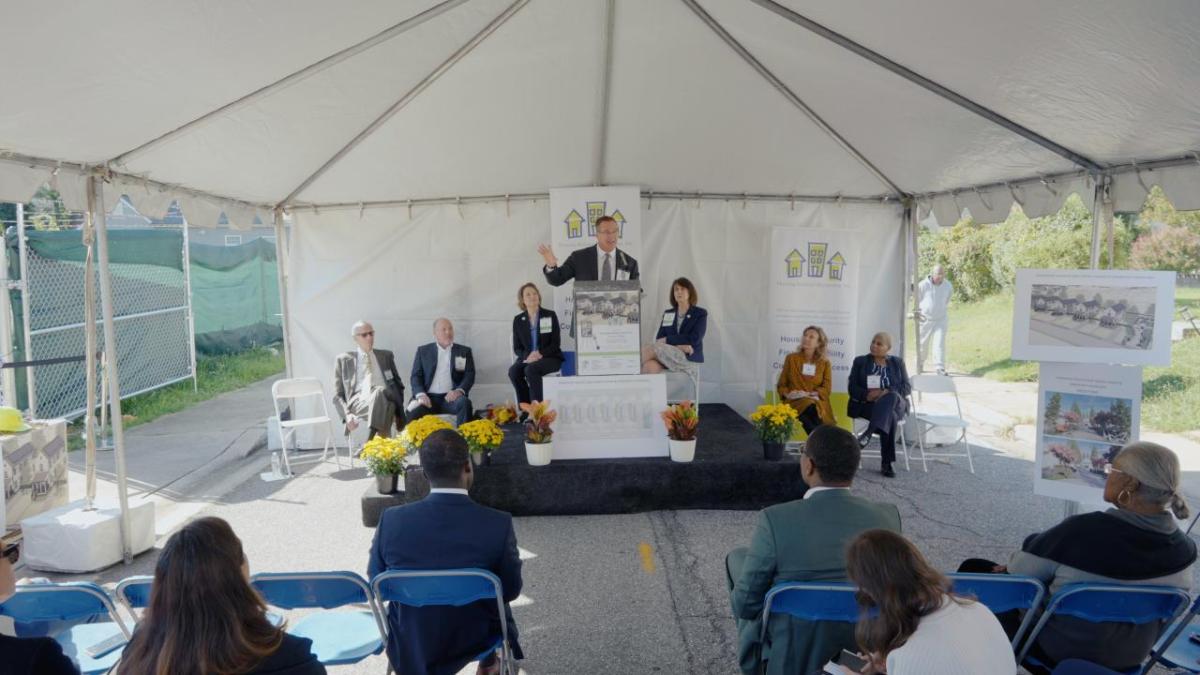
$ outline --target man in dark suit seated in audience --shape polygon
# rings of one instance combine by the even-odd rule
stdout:
[[[438,318],[434,323],[434,342],[420,346],[415,355],[410,381],[416,406],[410,405],[409,422],[428,414],[452,414],[456,416],[456,426],[469,422],[473,414],[472,405],[468,396],[475,379],[475,370],[472,351],[469,347],[454,343],[454,327],[448,318]]]
[[[851,494],[850,488],[860,460],[860,449],[854,434],[833,425],[818,426],[807,440],[800,463],[802,477],[808,488],[802,499],[773,506],[761,511],[749,548],[733,549],[726,560],[732,607],[739,631],[738,659],[743,673],[758,673],[759,660],[765,661],[769,675],[818,673],[823,665],[844,648],[856,652],[853,623],[807,622],[783,614],[771,616],[765,644],[760,644],[761,616],[767,591],[778,582],[845,581],[845,551],[848,543],[863,531],[880,528],[900,532],[900,516],[895,505],[872,502]]]
[[[420,464],[432,487],[429,495],[420,501],[387,509],[381,517],[371,549],[368,573],[371,578],[385,570],[481,568],[493,572],[501,580],[510,641],[515,659],[525,658],[517,640],[517,629],[508,606],[520,593],[522,587],[521,566],[511,515],[476,504],[467,496],[474,477],[466,441],[456,431],[440,430],[429,435],[419,448]],[[459,607],[409,607],[390,602],[387,618],[390,626],[387,655],[398,675],[453,675],[495,643],[502,631],[495,601],[490,599]],[[478,665],[478,675],[499,674],[499,661],[494,653]]]

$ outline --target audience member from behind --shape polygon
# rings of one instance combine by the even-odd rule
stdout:
[[[1191,513],[1180,492],[1181,469],[1177,455],[1163,446],[1147,442],[1134,442],[1121,449],[1107,469],[1103,498],[1116,508],[1073,516],[1046,531],[1029,536],[1006,568],[1009,573],[1033,576],[1048,584],[1051,594],[1069,583],[1085,582],[1158,585],[1190,590],[1193,564],[1198,556],[1195,543],[1177,527],[1175,518],[1187,519]],[[1162,627],[1156,623],[1143,624],[1119,623],[1096,624],[1064,616],[1049,620],[1030,653],[1051,668],[1066,658],[1080,658],[1120,671],[1139,666],[1148,655]]]
[[[386,570],[481,568],[496,574],[502,585],[509,637],[515,659],[524,658],[517,639],[518,635],[508,604],[518,597],[522,588],[521,565],[511,515],[476,504],[468,495],[474,475],[466,441],[455,431],[442,429],[430,434],[420,447],[420,464],[432,487],[429,495],[420,501],[387,509],[382,515],[371,548],[368,571],[371,578]],[[387,618],[390,626],[387,656],[397,675],[453,675],[495,643],[502,633],[495,600],[488,599],[460,607],[433,606],[413,607],[390,603]],[[489,675],[499,673],[500,662],[494,653],[478,665],[477,673]]]
[[[817,326],[808,326],[803,331],[800,345],[795,352],[787,355],[777,382],[777,392],[781,399],[798,412],[800,421],[807,434],[822,424],[837,424],[830,402],[832,382],[832,369],[830,360],[826,356],[828,339],[823,329]]]
[[[249,568],[240,541],[226,521],[211,516],[191,521],[168,539],[157,560],[149,605],[125,649],[116,672],[120,675],[225,675],[229,674],[316,675],[327,673],[325,667],[312,655],[310,639],[292,636],[269,619],[265,602],[249,582]]]
[[[873,337],[869,353],[854,358],[848,383],[849,400],[847,413],[852,418],[862,418],[868,420],[868,427],[859,440],[861,446],[865,447],[871,435],[876,432],[880,435],[881,458],[881,472],[886,477],[894,477],[895,445],[898,421],[903,419],[908,409],[907,398],[911,392],[911,386],[904,362],[900,357],[888,354],[893,345],[891,335],[885,332],[879,332]]]
[[[664,369],[674,371],[688,371],[704,361],[703,350],[703,340],[707,326],[707,310],[696,305],[699,296],[690,279],[679,277],[672,283],[668,309],[664,311],[656,336],[656,342],[642,347],[642,373],[661,373]]]
[[[513,352],[516,359],[507,373],[517,393],[518,403],[529,403],[533,400],[539,401],[543,399],[542,381],[545,376],[560,370],[563,363],[563,356],[560,346],[560,327],[556,312],[541,306],[540,291],[534,283],[525,283],[518,291],[517,304],[523,311],[513,318],[512,339]]]
[[[63,652],[61,647],[54,639],[46,637],[28,638],[18,638],[0,634],[0,675],[77,675],[79,671],[74,664]],[[15,545],[10,548],[5,549],[0,557],[0,605],[15,594],[15,577],[13,566],[18,561],[20,549],[19,545]]]
[[[862,612],[855,631],[859,647],[870,663],[863,673],[886,673],[890,675],[1011,675],[1016,671],[1015,659],[1009,640],[999,622],[987,606],[974,600],[951,595],[949,579],[932,568],[913,544],[895,532],[880,529],[863,532],[847,548],[847,576],[860,588],[857,596]]]
[[[860,460],[860,449],[854,435],[843,429],[829,425],[817,427],[808,438],[800,460],[801,475],[808,488],[802,499],[769,507],[760,513],[749,548],[733,549],[726,561],[733,613],[738,625],[739,639],[738,656],[741,670],[748,675],[758,672],[759,660],[765,661],[767,675],[804,674],[815,672],[843,649],[855,649],[854,629],[850,624],[834,622],[808,622],[781,614],[771,616],[764,645],[759,643],[764,596],[773,585],[783,582],[845,580],[845,552],[847,544],[863,531],[879,528],[900,532],[900,516],[895,505],[869,501],[851,494],[850,487]]]

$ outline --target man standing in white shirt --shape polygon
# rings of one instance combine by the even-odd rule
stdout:
[[[450,320],[443,317],[435,320],[433,329],[435,341],[419,347],[415,356],[410,379],[414,398],[409,407],[409,422],[428,414],[455,414],[457,426],[471,420],[473,410],[468,395],[475,379],[475,370],[471,348],[454,343],[454,329]]]
[[[375,331],[370,323],[360,321],[353,324],[351,333],[357,345],[357,349],[338,355],[335,361],[335,393],[333,403],[343,421],[347,435],[353,431],[364,419],[370,428],[369,438],[379,434],[389,435],[397,411],[403,404],[403,384],[396,368],[392,351],[374,349]]]
[[[945,343],[948,326],[948,307],[953,291],[953,286],[945,277],[944,268],[939,264],[934,267],[930,275],[918,284],[918,305],[917,316],[919,328],[918,342],[921,353],[921,362],[924,363],[932,341],[932,366],[939,375],[946,375],[945,358]]]

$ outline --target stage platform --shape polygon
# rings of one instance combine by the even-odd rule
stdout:
[[[800,477],[797,457],[785,455],[782,461],[764,461],[762,447],[749,422],[724,404],[703,404],[694,462],[678,463],[666,458],[638,458],[552,461],[548,466],[534,467],[527,464],[521,427],[515,425],[505,427],[505,441],[493,455],[492,464],[478,467],[471,495],[476,502],[520,516],[632,513],[655,510],[706,509],[754,510],[802,497],[805,487]],[[407,492],[385,495],[377,493],[373,482],[362,498],[363,524],[373,528],[384,508],[422,497],[428,491],[422,476],[415,475],[407,477]]]

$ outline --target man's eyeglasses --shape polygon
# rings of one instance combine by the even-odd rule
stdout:
[[[1113,473],[1126,473],[1117,468],[1111,463],[1106,463],[1103,468],[1104,475],[1110,475]]]
[[[367,331],[369,332],[365,332],[357,334],[358,336],[365,337],[370,337],[374,335],[374,331]]]

